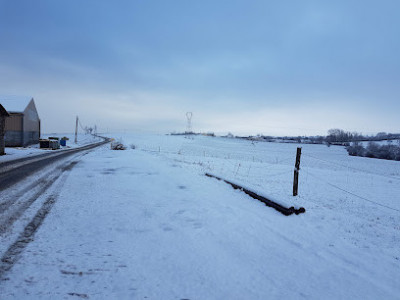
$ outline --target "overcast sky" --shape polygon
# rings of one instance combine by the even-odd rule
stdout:
[[[379,131],[400,132],[400,0],[339,0],[331,1],[283,0],[279,1],[225,0],[129,0],[124,1],[80,0],[0,0],[0,94],[34,96],[45,132],[73,132],[76,114],[85,125],[97,124],[102,130],[117,131],[148,131],[161,133],[185,130],[185,112],[193,111],[193,130],[198,131],[231,132],[239,134],[302,135],[326,134],[327,129],[338,128],[365,133],[375,133]]]

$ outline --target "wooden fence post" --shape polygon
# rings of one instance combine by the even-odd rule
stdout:
[[[76,117],[76,121],[75,136],[75,144],[77,144],[77,138],[78,128],[78,124],[79,120],[77,115]]]
[[[301,149],[303,148],[299,147],[298,146],[297,150],[295,166],[294,173],[293,191],[293,196],[297,196],[298,194],[298,183],[299,175],[300,165]]]

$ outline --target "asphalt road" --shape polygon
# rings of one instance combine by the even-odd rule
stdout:
[[[25,248],[33,239],[34,234],[38,229],[56,201],[59,191],[68,175],[68,171],[78,163],[81,157],[91,150],[107,143],[111,140],[103,137],[104,141],[81,147],[64,150],[46,151],[42,154],[37,155],[0,163],[0,241],[6,248],[1,250],[0,259],[0,280],[3,280],[7,273],[13,266]],[[15,224],[18,222],[24,226],[23,231],[13,229]],[[17,234],[16,239],[10,245],[7,236]],[[23,185],[13,188],[13,186],[21,182]],[[33,211],[30,207],[35,207]],[[26,219],[31,221],[27,223]],[[32,216],[32,211],[35,212]]]
[[[38,155],[5,162],[0,164],[0,192],[5,190],[16,184],[27,177],[30,176],[41,169],[59,160],[80,152],[89,150],[100,146],[105,144],[109,142],[109,138],[104,138],[105,140],[101,142],[77,148],[68,149],[68,150],[55,151]]]

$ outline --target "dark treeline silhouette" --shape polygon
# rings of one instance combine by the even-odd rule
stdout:
[[[364,135],[360,133],[347,131],[340,129],[329,129],[327,136],[287,136],[281,137],[265,136],[260,134],[256,136],[240,137],[235,137],[255,141],[277,142],[290,143],[323,144],[329,146],[334,145],[341,146],[345,146],[350,156],[357,156],[392,160],[396,160],[400,161],[400,134],[396,133],[392,133],[380,132],[375,135]],[[364,147],[362,142],[368,142],[367,147]],[[386,144],[381,145],[376,142],[385,142]],[[227,137],[234,137],[231,133]]]
[[[345,131],[341,129],[329,129],[327,137],[326,135],[325,141],[330,144],[344,145],[348,145],[351,142],[356,141],[360,141],[364,139],[363,135],[359,133],[355,132],[351,132]]]
[[[280,136],[276,137],[272,136],[267,136],[260,134],[253,136],[242,137],[236,136],[229,134],[225,137],[232,137],[253,140],[272,142],[289,142],[298,143],[321,144],[334,145],[349,146],[353,142],[383,141],[398,140],[400,139],[400,134],[389,133],[381,132],[375,135],[364,135],[360,133],[356,132],[345,131],[341,129],[329,129],[327,136]]]
[[[346,147],[347,150],[350,156],[357,156],[373,158],[392,160],[400,161],[400,144],[394,144],[380,145],[375,142],[369,142],[367,148],[358,142],[355,142],[351,145]]]
[[[374,136],[362,135],[361,133],[345,131],[341,129],[330,129],[325,139],[325,142],[332,144],[348,146],[351,142],[372,141],[378,141],[393,140],[400,139],[400,134],[397,134],[382,132],[379,133]]]
[[[354,132],[355,133],[348,132],[338,129],[332,129],[328,131],[328,135],[326,138],[326,143],[346,146],[349,155],[390,160],[395,160],[400,161],[400,134],[396,134],[381,132],[374,136],[364,136],[361,134]],[[376,142],[379,141],[386,141],[386,144],[381,145]],[[367,147],[364,147],[362,142],[368,141]]]

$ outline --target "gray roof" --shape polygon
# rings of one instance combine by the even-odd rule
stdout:
[[[0,104],[9,112],[14,112],[21,113],[25,110],[29,103],[33,98],[31,97],[11,96],[6,96],[4,97],[0,97]]]

